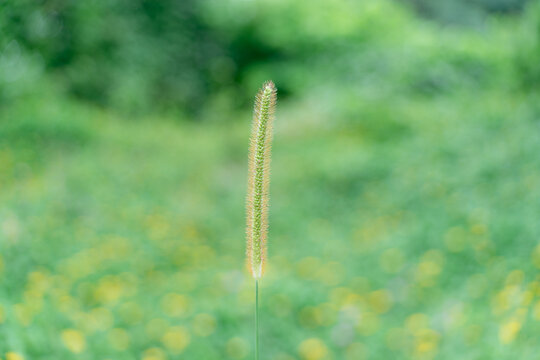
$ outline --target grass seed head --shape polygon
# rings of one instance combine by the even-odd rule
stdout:
[[[277,91],[273,82],[267,81],[256,95],[250,142],[248,174],[248,190],[246,206],[247,220],[247,261],[249,270],[255,279],[260,279],[264,271],[266,256],[266,242],[268,223],[270,161],[272,134],[272,128],[277,95]]]

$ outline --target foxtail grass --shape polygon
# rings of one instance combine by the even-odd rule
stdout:
[[[273,124],[277,93],[274,83],[268,80],[256,95],[250,142],[248,174],[248,191],[246,205],[247,229],[247,266],[255,281],[255,359],[259,360],[259,290],[259,282],[264,272],[265,268],[267,255],[266,244],[268,225],[269,190],[270,170],[270,161]]]

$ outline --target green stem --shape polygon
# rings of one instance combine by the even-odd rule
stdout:
[[[259,290],[258,292],[259,284],[257,278],[255,281],[255,360],[259,360],[259,304],[258,306],[259,300]]]

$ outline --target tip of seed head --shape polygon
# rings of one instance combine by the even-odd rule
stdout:
[[[275,91],[275,84],[271,81],[266,81],[264,85],[264,91],[265,93],[269,93],[273,91]]]

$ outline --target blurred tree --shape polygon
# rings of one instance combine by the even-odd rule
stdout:
[[[540,2],[530,4],[527,10],[525,22],[523,20],[520,38],[521,41],[517,44],[518,50],[516,53],[516,66],[520,83],[526,90],[536,89],[538,90],[540,86]]]
[[[15,40],[23,47],[40,54],[47,69],[63,81],[70,92],[79,97],[105,105],[113,105],[137,111],[147,107],[180,106],[190,109],[197,108],[213,84],[209,64],[211,60],[222,55],[225,50],[216,33],[203,23],[195,0],[174,1],[126,0],[106,1],[102,0],[78,2],[63,0],[37,1],[6,1],[2,6],[2,22],[3,26],[0,44],[6,45],[10,40]]]
[[[299,0],[294,2],[190,0],[97,0],[81,1],[59,0],[6,0],[0,3],[0,46],[5,72],[17,65],[20,73],[27,74],[27,84],[32,82],[40,68],[44,68],[54,82],[76,97],[133,113],[163,108],[178,108],[192,113],[204,108],[211,96],[225,90],[232,106],[247,105],[251,94],[260,82],[272,78],[278,82],[281,96],[300,91],[310,78],[312,83],[339,77],[338,81],[350,81],[342,76],[363,68],[352,63],[374,61],[373,66],[381,69],[380,73],[388,73],[380,53],[384,53],[384,41],[377,41],[381,48],[367,46],[376,38],[384,39],[393,34],[399,34],[414,20],[403,8],[388,1],[344,2]],[[406,0],[422,14],[444,22],[473,23],[489,12],[517,12],[527,0],[464,0],[454,1]],[[532,38],[518,63],[523,74],[535,74],[536,64],[526,60],[537,46]],[[8,99],[7,92],[16,93],[15,88],[21,83],[20,79],[9,83],[0,81],[0,99]]]
[[[521,12],[529,0],[442,0],[438,1],[424,0],[405,0],[410,3],[417,12],[423,16],[429,18],[445,23],[449,23],[465,25],[474,25],[480,23],[489,13],[516,13]]]

